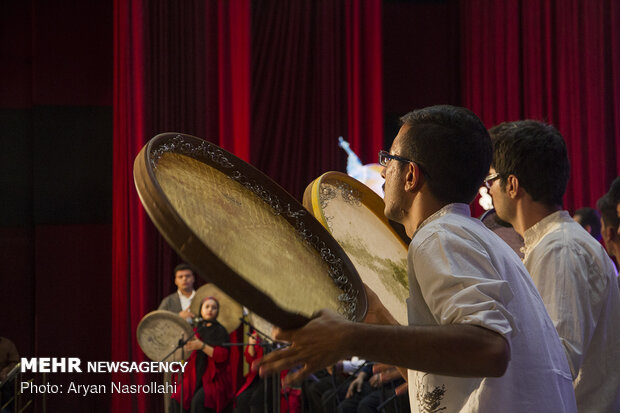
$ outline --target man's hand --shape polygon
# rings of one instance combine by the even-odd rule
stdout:
[[[193,313],[188,308],[178,313],[181,318],[185,319],[189,318],[193,318],[195,317]]]
[[[287,376],[286,381],[287,385],[301,382],[306,377],[313,372],[334,364],[338,361],[350,357],[349,351],[346,347],[346,332],[354,323],[329,310],[321,310],[308,324],[297,330],[286,330],[275,329],[274,339],[286,341],[292,343],[289,347],[270,353],[262,359],[255,362],[252,367],[259,370],[261,376],[265,376],[281,370],[301,366],[301,369]]]
[[[396,388],[395,391],[396,396],[400,396],[406,394],[408,391],[408,385],[406,381],[405,383],[403,383]]]
[[[383,384],[382,375],[381,373],[376,373],[378,374],[373,374],[369,380],[369,383],[371,387],[376,388],[382,387]]]
[[[370,379],[369,382],[372,387],[380,387],[384,384],[391,381],[396,379],[402,376],[406,382],[408,378],[406,369],[400,369],[396,367],[380,363],[376,363],[373,367],[373,375]]]
[[[347,399],[353,396],[355,394],[353,393],[358,393],[361,391],[363,383],[365,379],[366,375],[366,373],[362,371],[360,371],[358,375],[355,378],[350,384],[347,391],[345,398]]]

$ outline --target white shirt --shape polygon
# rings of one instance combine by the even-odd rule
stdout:
[[[190,306],[193,299],[196,293],[196,290],[193,290],[190,296],[191,297],[186,297],[180,290],[176,290],[179,296],[180,301],[182,310],[187,310]],[[192,318],[190,317],[185,319],[187,320],[185,321],[192,322]],[[199,313],[198,315],[195,316],[199,316]]]
[[[413,237],[408,254],[408,265],[410,292],[408,303],[409,325],[431,325],[468,324],[480,326],[499,333],[509,342],[512,357],[503,377],[471,378],[449,377],[409,370],[409,393],[412,412],[576,412],[570,372],[558,335],[546,311],[534,284],[516,253],[494,233],[477,220],[470,217],[469,205],[451,203],[425,220]]]
[[[366,361],[355,356],[348,360],[343,360],[342,364],[343,366],[343,373],[346,374],[351,375],[355,373],[361,366],[365,364]]]
[[[560,336],[566,352],[573,378],[579,412],[620,412],[620,294],[617,283],[617,272],[603,247],[564,211],[558,211],[544,218],[525,232],[524,263],[540,293]]]

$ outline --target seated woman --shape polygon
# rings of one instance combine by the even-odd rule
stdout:
[[[254,401],[254,406],[252,405],[254,393],[256,391],[263,392],[263,380],[258,376],[258,372],[253,370],[250,368],[244,384],[238,391],[236,395],[236,404],[234,412],[237,413],[243,413],[250,412],[252,406],[259,411],[263,410],[262,403],[260,406],[256,406],[256,401]],[[263,349],[260,343],[257,332],[253,332],[248,339],[248,344],[245,348],[244,353],[245,359],[250,367],[254,361],[263,357]]]
[[[202,319],[195,330],[197,336],[185,345],[185,351],[191,352],[183,379],[183,412],[202,413],[221,412],[232,399],[232,387],[228,369],[229,351],[220,345],[228,340],[229,336],[225,328],[216,320],[219,313],[219,302],[213,297],[206,297],[202,303],[200,313]],[[177,390],[172,396],[170,411],[176,413],[180,412],[180,406],[181,388],[177,385]]]
[[[251,369],[246,376],[245,384],[239,389],[236,395],[236,405],[233,413],[252,413],[265,412],[265,404],[270,412],[273,407],[273,381],[271,377],[266,381],[258,376],[258,372]],[[282,384],[288,370],[283,370],[280,374],[281,387],[280,390],[280,412],[285,413],[294,413],[301,412],[301,390],[289,387]],[[256,331],[254,331],[250,336],[244,352],[246,362],[251,366],[255,360],[259,360],[264,355],[264,349]],[[267,400],[265,400],[265,391],[267,394]]]

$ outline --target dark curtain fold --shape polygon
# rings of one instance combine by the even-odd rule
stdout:
[[[220,109],[220,145],[246,161],[250,161],[250,95],[251,91],[250,82],[250,50],[251,4],[250,0],[227,1],[215,2],[218,7],[219,41],[218,54],[219,83],[220,89],[219,97]]]
[[[571,165],[571,176],[565,198],[565,207],[571,211],[583,206],[594,206],[597,199],[605,193],[609,185],[618,174],[620,146],[620,98],[618,82],[620,71],[620,15],[618,2],[609,0],[578,0],[562,1],[540,0],[503,0],[495,2],[477,1],[460,1],[461,31],[462,91],[463,105],[478,113],[489,128],[500,122],[529,118],[543,120],[554,124],[566,139]]]
[[[114,5],[114,71],[113,132],[114,136],[113,159],[113,201],[112,248],[113,252],[112,279],[112,352],[112,360],[121,361],[133,360],[142,361],[145,357],[139,349],[134,336],[135,329],[141,317],[156,307],[154,294],[148,294],[152,288],[148,281],[163,277],[161,264],[163,244],[139,203],[132,178],[133,159],[147,140],[150,116],[147,107],[146,87],[149,81],[143,69],[148,51],[145,47],[146,35],[143,31],[142,22],[146,18],[144,5],[139,1],[129,3],[118,0]],[[111,397],[111,411],[145,411],[155,408],[146,398]],[[113,382],[144,384],[150,378],[140,375],[113,374]]]
[[[353,149],[364,163],[377,163],[378,150],[383,148],[382,59],[382,30],[381,23],[382,9],[380,0],[346,0],[345,5],[345,15],[347,87],[347,93],[349,140]]]
[[[383,145],[381,62],[381,2],[377,0],[353,1],[286,1],[266,0],[253,3],[252,22],[252,143],[251,162],[300,200],[306,185],[325,171],[345,169],[345,154],[338,146],[338,136],[344,136],[365,163],[376,162],[377,152]]]
[[[161,132],[176,131],[199,136],[247,158],[249,151],[249,26],[238,28],[238,24],[249,22],[249,2],[157,1],[127,1],[115,0],[114,5],[114,92],[113,113],[114,117],[112,267],[112,359],[119,361],[141,361],[146,358],[139,348],[135,336],[136,327],[143,316],[157,307],[161,299],[172,291],[172,268],[179,260],[156,230],[140,204],[133,181],[133,159],[151,137]],[[140,394],[132,395],[112,394],[111,411],[161,411],[163,398]],[[143,384],[160,378],[141,374],[115,374],[112,380],[127,383]],[[232,361],[236,367],[238,360],[237,354]]]

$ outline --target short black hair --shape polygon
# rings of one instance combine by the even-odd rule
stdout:
[[[492,146],[489,135],[483,123],[474,113],[467,109],[448,105],[437,105],[413,111],[401,117],[402,123],[410,127],[404,137],[401,156],[414,160],[419,166],[426,177],[431,193],[442,202],[453,202],[470,203],[474,198],[485,177],[488,173],[492,157]]]
[[[176,276],[176,273],[179,271],[186,270],[190,270],[195,277],[195,273],[196,274],[194,270],[189,264],[185,263],[181,263],[174,268],[173,275]]]
[[[620,177],[619,175],[612,183],[608,192],[609,198],[610,196],[610,201],[614,203],[616,206],[620,201]]]
[[[493,164],[495,171],[499,174],[501,187],[505,188],[508,176],[513,175],[517,177],[520,186],[524,188],[534,201],[550,206],[562,205],[562,199],[567,187],[570,171],[570,165],[565,142],[561,134],[554,126],[535,120],[524,120],[513,122],[505,122],[490,129],[491,138],[493,142]]]
[[[617,229],[620,224],[620,218],[618,217],[616,207],[617,203],[613,201],[609,194],[604,195],[597,201],[596,206],[600,212],[602,221],[603,221],[606,227],[614,228]]]
[[[575,218],[577,216],[581,217],[580,222],[581,226],[585,228],[586,224],[590,226],[591,230],[590,232],[592,236],[598,240],[600,240],[601,236],[601,218],[600,214],[596,209],[588,207],[582,207],[584,208],[577,209],[574,214]]]

